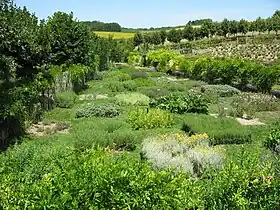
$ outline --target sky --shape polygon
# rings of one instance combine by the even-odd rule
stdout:
[[[217,21],[223,20],[225,18],[238,20],[242,19],[253,20],[260,16],[261,17],[268,17],[272,15],[276,9],[280,10],[280,0],[202,0],[124,0],[44,0],[13,0],[19,6],[25,6],[33,13],[41,19],[46,18],[57,11],[67,12],[68,13],[72,11],[78,20],[86,20],[91,21],[96,20],[104,22],[118,22],[122,27],[137,28],[143,28],[184,25],[190,20],[205,18],[210,18]]]

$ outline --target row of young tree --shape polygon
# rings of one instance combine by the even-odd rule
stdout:
[[[215,22],[210,19],[203,20],[202,25],[195,27],[191,24],[187,24],[184,29],[173,29],[168,32],[164,30],[153,32],[138,32],[135,34],[134,41],[135,47],[143,43],[154,44],[154,45],[163,44],[167,40],[174,43],[179,43],[182,39],[186,39],[190,41],[195,40],[201,39],[206,37],[221,36],[227,37],[228,36],[235,36],[238,34],[245,35],[249,32],[256,33],[267,32],[269,33],[273,31],[277,34],[280,29],[280,11],[276,11],[272,17],[264,19],[259,17],[254,21],[248,21],[243,19],[239,21],[225,19],[221,22]]]
[[[117,62],[124,61],[133,47],[132,41],[101,38],[92,33],[88,27],[75,20],[72,14],[57,12],[52,16],[46,20],[39,21],[37,17],[29,12],[26,8],[20,8],[13,4],[13,0],[1,0],[0,3],[0,106],[0,149],[3,144],[9,143],[13,136],[17,136],[23,134],[24,130],[24,123],[29,120],[31,121],[43,114],[38,106],[42,105],[45,99],[45,90],[53,88],[54,80],[50,70],[52,65],[63,65],[67,67],[75,65],[80,66],[86,66],[92,73],[98,69],[103,70],[107,68],[110,61]]]

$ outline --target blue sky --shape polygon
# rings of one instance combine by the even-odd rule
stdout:
[[[39,18],[46,18],[51,15],[56,11],[70,12],[73,11],[74,15],[80,20],[99,20],[105,22],[118,22],[124,27],[131,27],[135,28],[140,27],[154,27],[184,25],[190,20],[205,18],[211,18],[215,20],[222,20],[223,18],[234,19],[238,20],[242,18],[250,20],[256,19],[258,16],[265,17],[271,16],[275,10],[280,9],[280,0],[203,0],[137,0],[139,1],[131,0],[44,0],[14,0],[18,6],[26,6],[30,11],[35,13]]]

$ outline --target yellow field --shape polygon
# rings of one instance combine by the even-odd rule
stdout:
[[[133,38],[135,33],[118,32],[103,32],[99,31],[97,32],[93,32],[96,33],[98,36],[108,38],[110,34],[111,35],[112,35],[114,39],[122,39],[122,38],[126,39]]]

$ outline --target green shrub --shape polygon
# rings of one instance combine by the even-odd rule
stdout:
[[[73,92],[60,92],[62,93],[57,93],[56,96],[56,106],[62,108],[70,108],[74,107],[75,103],[77,99],[77,95]]]
[[[122,72],[117,76],[119,77],[119,81],[122,81],[120,82],[125,81],[131,80],[131,76],[129,74],[123,73]]]
[[[191,136],[186,135],[181,133],[176,133],[174,134],[170,134],[154,137],[149,138],[144,140],[141,152],[143,158],[149,162],[153,164],[156,169],[164,169],[173,168],[177,171],[183,170],[183,172],[191,174],[195,176],[201,176],[204,170],[211,167],[216,168],[220,168],[223,160],[222,156],[217,149],[212,148],[207,144],[208,136],[205,134],[199,134]]]
[[[138,88],[138,91],[147,96],[151,98],[156,98],[168,95],[170,94],[170,91],[169,90],[165,88],[155,87],[142,87]]]
[[[124,81],[122,84],[125,90],[130,91],[136,91],[138,86],[136,82],[132,80],[128,80],[130,81]]]
[[[114,80],[122,82],[124,81],[131,80],[131,76],[129,74],[121,72],[122,71],[116,70],[110,70],[112,71],[108,71],[104,74],[104,78],[107,80]]]
[[[134,129],[138,130],[138,129],[142,128],[146,129],[159,128],[167,128],[171,127],[174,122],[171,114],[165,111],[158,109],[138,109],[130,112],[128,116],[128,121]]]
[[[185,73],[189,75],[190,73],[191,75],[192,69],[192,63],[190,62],[186,59],[185,59],[183,60],[182,60],[179,66],[179,69],[180,71]]]
[[[107,82],[106,86],[110,91],[115,92],[123,92],[125,89],[123,85],[124,84],[118,81],[112,81],[108,83]]]
[[[237,114],[238,117],[242,117],[244,114],[251,118],[254,117],[254,116],[256,112],[267,111],[273,111],[280,110],[280,106],[279,99],[273,97],[273,96],[257,93],[242,93],[234,98],[232,105],[234,110]]]
[[[138,79],[139,78],[144,79],[148,78],[148,76],[147,72],[141,71],[136,71],[131,73],[131,78],[134,79]]]
[[[220,97],[232,97],[233,95],[237,95],[241,93],[242,92],[232,86],[226,85],[203,85],[201,88],[201,92],[207,95],[215,94]]]
[[[189,93],[187,94],[172,94],[151,100],[150,105],[153,108],[159,108],[165,110],[167,110],[173,113],[183,114],[184,113],[197,113],[208,114],[208,105],[205,99],[200,96],[202,95],[198,95],[193,93]]]
[[[120,113],[120,107],[117,105],[108,103],[106,104],[88,104],[84,105],[77,110],[76,114],[76,118],[83,118],[100,117],[105,117],[110,118],[118,116]]]
[[[140,93],[124,93],[122,94],[116,95],[115,98],[116,98],[118,103],[121,104],[129,105],[133,105],[148,106],[149,104],[149,97],[146,96]]]
[[[245,134],[227,133],[218,133],[214,135],[210,138],[210,144],[214,146],[217,145],[234,144],[243,144],[252,143],[252,138],[251,134]]]
[[[151,79],[147,78],[146,79],[144,78],[139,78],[132,80],[135,81],[138,87],[152,87],[156,85],[155,81]]]
[[[267,138],[266,138],[264,143],[265,147],[273,151],[278,153],[279,155],[280,153],[280,123],[277,123],[273,129],[271,131]]]

